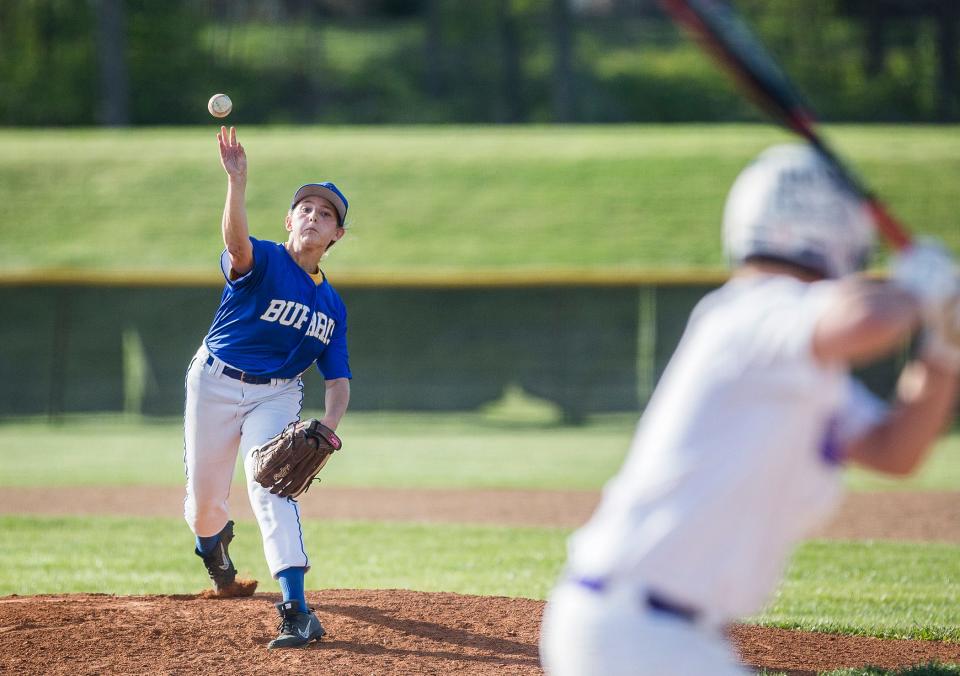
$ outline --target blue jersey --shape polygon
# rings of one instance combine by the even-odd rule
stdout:
[[[319,284],[299,266],[282,244],[258,240],[252,237],[254,267],[239,279],[231,280],[229,255],[225,250],[221,256],[221,268],[227,280],[218,309],[205,341],[208,350],[215,356],[230,365],[252,375],[286,379],[298,376],[316,362],[325,379],[351,378],[346,337],[346,309],[340,297],[324,277]]]

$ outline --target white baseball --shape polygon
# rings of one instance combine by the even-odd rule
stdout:
[[[216,93],[208,100],[208,110],[211,115],[218,118],[226,117],[232,111],[232,102],[229,96],[223,93]]]

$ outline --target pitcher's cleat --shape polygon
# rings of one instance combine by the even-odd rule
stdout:
[[[223,593],[232,587],[236,578],[237,571],[229,557],[228,548],[234,536],[233,529],[234,523],[231,519],[219,533],[219,540],[213,550],[207,554],[202,554],[199,550],[195,550],[196,554],[201,557],[213,584],[214,591],[218,594]]]
[[[320,640],[326,633],[317,617],[312,611],[300,612],[300,602],[296,600],[290,600],[275,604],[280,616],[280,622],[278,626],[279,636],[268,644],[268,649],[292,647],[301,647],[314,640]]]

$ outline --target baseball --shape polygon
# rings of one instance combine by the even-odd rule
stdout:
[[[208,110],[211,115],[217,118],[222,118],[228,116],[232,109],[232,101],[228,95],[221,93],[216,93],[208,100]]]

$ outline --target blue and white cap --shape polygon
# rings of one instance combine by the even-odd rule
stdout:
[[[346,198],[333,182],[329,182],[305,184],[298,189],[294,195],[290,208],[293,209],[300,201],[309,196],[319,196],[329,201],[337,210],[339,217],[339,226],[344,227],[348,206],[348,202]]]

